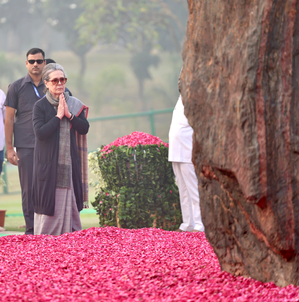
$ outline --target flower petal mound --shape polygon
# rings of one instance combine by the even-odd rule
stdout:
[[[124,136],[117,139],[113,142],[105,146],[101,151],[103,155],[108,154],[113,151],[112,148],[113,146],[116,147],[122,146],[135,147],[138,145],[158,145],[162,144],[166,147],[168,148],[169,144],[164,142],[158,137],[142,132],[135,131],[129,135]]]
[[[95,228],[58,236],[49,236],[45,235],[37,236],[8,236],[0,238],[0,301],[133,301],[299,301],[299,289],[293,286],[280,288],[271,283],[264,284],[254,280],[241,277],[235,277],[225,272],[221,272],[218,261],[203,233],[183,233],[164,231],[160,229],[145,229],[131,230],[109,227],[105,228]]]

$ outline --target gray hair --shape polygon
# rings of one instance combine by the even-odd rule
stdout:
[[[62,66],[56,63],[49,63],[43,68],[42,75],[42,80],[48,82],[50,79],[50,74],[55,71],[58,70],[62,71],[64,75],[64,77],[68,77],[67,76]],[[45,92],[49,89],[46,87],[44,92]]]

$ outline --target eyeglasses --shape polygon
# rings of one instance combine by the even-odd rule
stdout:
[[[54,85],[58,85],[59,81],[61,84],[65,84],[67,82],[67,78],[62,77],[60,78],[55,78],[51,80],[48,81],[50,82]]]
[[[27,60],[29,64],[35,64],[33,63],[37,62],[37,64],[41,64],[46,60],[39,59],[37,60]]]

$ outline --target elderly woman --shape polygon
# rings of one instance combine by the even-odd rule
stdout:
[[[70,97],[65,91],[65,84],[67,80],[63,67],[55,63],[44,66],[42,77],[46,87],[45,96],[36,102],[33,111],[33,124],[36,138],[34,156],[33,188],[34,222],[34,234],[42,234],[59,235],[67,232],[71,232],[81,230],[81,225],[79,212],[83,209],[83,191],[87,186],[82,184],[87,182],[82,180],[82,176],[86,176],[87,173],[81,173],[81,168],[83,159],[87,154],[87,146],[78,146],[78,144],[86,142],[85,138],[89,128],[89,124],[86,118],[88,109],[81,101],[74,97]],[[79,154],[83,149],[83,156]]]

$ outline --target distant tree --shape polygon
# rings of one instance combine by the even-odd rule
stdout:
[[[153,66],[157,67],[160,61],[160,58],[156,55],[152,55],[149,51],[143,50],[145,51],[133,54],[132,58],[131,59],[130,64],[138,82],[139,93],[139,97],[142,101],[142,110],[145,111],[148,109],[146,104],[144,101],[144,83],[146,79],[150,79],[152,78],[149,71],[149,66]]]
[[[162,0],[96,0],[84,0],[82,5],[84,9],[77,22],[77,27],[83,42],[97,44],[98,42],[115,43],[122,45],[132,52],[131,66],[139,84],[139,95],[145,111],[146,105],[144,101],[144,81],[151,78],[149,68],[159,64],[159,59],[157,55],[152,55],[151,52],[154,47],[160,47],[164,46],[159,38],[159,32],[163,33],[168,31],[168,36],[173,37],[172,41],[176,51],[180,51],[180,42],[176,32],[181,31],[184,35],[184,25],[180,18],[173,12],[173,8],[177,9],[180,5],[182,9],[186,10],[185,0],[171,0],[178,6],[175,6],[168,1]],[[171,22],[176,24],[176,28],[174,29]]]
[[[8,60],[5,54],[4,53],[0,53],[0,84],[2,79],[9,80],[7,81],[12,82],[17,79],[16,78],[17,73],[19,73],[23,70],[24,66],[19,63],[18,63],[13,60]]]
[[[80,60],[80,72],[78,80],[78,85],[80,86],[82,82],[86,69],[86,55],[93,46],[91,42],[87,41],[86,43],[80,43],[79,38],[79,32],[75,25],[77,18],[83,13],[83,9],[81,6],[83,0],[43,0],[44,4],[44,11],[43,13],[48,23],[56,30],[64,33],[65,37],[66,43],[70,50],[78,56]]]
[[[128,48],[140,52],[143,50],[145,41],[151,41],[153,46],[159,45],[159,39],[158,30],[164,29],[169,31],[170,36],[174,38],[173,45],[179,39],[174,32],[179,30],[181,33],[180,39],[185,33],[185,28],[184,19],[187,13],[186,0],[128,0],[83,0],[82,5],[84,9],[77,23],[77,25],[80,30],[81,39],[86,42],[91,42],[95,44],[99,42],[112,42],[121,43]],[[175,25],[175,31],[171,28]]]
[[[186,31],[186,24],[188,16],[188,6],[187,1],[163,0],[163,3],[165,3],[165,7],[169,12],[169,16],[168,21],[166,25],[162,27],[158,27],[157,31],[159,36],[158,41],[159,44],[163,50],[171,52],[175,52],[179,53],[181,52],[182,44]]]
[[[34,16],[33,4],[29,1],[19,0],[2,0],[0,3],[0,29],[6,32],[7,41],[5,41],[7,50],[12,51],[21,52],[23,48],[30,44],[30,40],[31,41],[36,30],[37,19],[41,20],[40,16]]]
[[[0,0],[0,26],[1,40],[0,47],[1,51],[11,51],[21,53],[27,52],[29,48],[36,47],[42,48],[48,55],[51,50],[52,39],[51,35],[53,32],[51,25],[47,23],[47,18],[45,15],[46,10],[44,8],[44,0]],[[54,48],[60,49],[65,47],[65,43],[64,44]],[[59,38],[61,39],[61,34]]]

